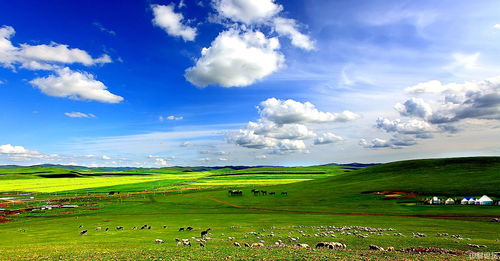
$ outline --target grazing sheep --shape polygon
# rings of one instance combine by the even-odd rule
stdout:
[[[248,243],[244,243],[245,248],[246,247],[250,247],[250,244]]]
[[[155,243],[159,244],[164,243],[164,240],[160,239],[155,239]]]
[[[311,249],[311,248],[308,244],[302,243],[300,243],[296,245],[298,246],[296,247],[306,249]]]
[[[376,245],[370,245],[369,248],[371,250],[384,251],[384,250],[383,248]]]
[[[235,240],[236,239],[232,237],[228,237],[228,240],[231,241]]]
[[[117,225],[116,230],[122,230],[125,228],[122,226],[118,226]]]
[[[395,251],[395,248],[393,247],[389,247],[385,250],[391,252]]]
[[[80,233],[80,235],[83,235],[87,233],[89,231],[85,230],[82,230]]]
[[[316,248],[326,248],[334,250],[342,250],[346,249],[346,245],[342,243],[338,242],[320,242],[316,244]]]
[[[98,231],[102,229],[101,227],[96,227],[96,231]]]
[[[264,244],[262,243],[253,243],[252,242],[251,247],[264,247]]]
[[[190,246],[191,247],[192,246],[189,240],[190,239],[182,239],[182,244],[185,246]]]
[[[233,245],[237,247],[241,247],[241,244],[237,242],[233,242]]]

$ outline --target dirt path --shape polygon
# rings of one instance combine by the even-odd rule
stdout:
[[[193,197],[210,200],[219,203],[237,208],[244,209],[256,210],[260,211],[281,212],[285,213],[306,214],[331,215],[342,215],[365,216],[379,216],[402,217],[411,217],[441,219],[491,219],[497,217],[491,216],[456,216],[434,215],[405,215],[387,214],[365,213],[346,213],[324,212],[307,211],[291,210],[271,209],[267,208],[249,207],[238,205],[220,200],[215,198],[209,197],[201,197],[193,195],[184,195],[186,196]]]

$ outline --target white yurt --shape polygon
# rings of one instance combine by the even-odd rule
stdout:
[[[476,204],[483,205],[491,205],[493,204],[493,200],[486,195],[484,195],[476,201]]]
[[[469,200],[469,198],[468,197],[464,197],[461,201],[462,206],[463,205],[467,205]]]
[[[474,205],[475,203],[475,199],[472,197],[471,197],[468,202],[469,205]]]
[[[455,200],[451,199],[453,198],[449,198],[445,200],[445,204],[448,205],[450,205],[455,204]]]
[[[433,197],[431,202],[433,202],[431,203],[437,205],[441,204],[441,200],[437,197]]]

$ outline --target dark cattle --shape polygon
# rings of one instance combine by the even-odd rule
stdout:
[[[83,235],[87,233],[89,231],[85,230],[82,230],[80,233],[80,235]]]
[[[260,191],[258,190],[253,190],[251,191],[255,194],[253,195],[256,196],[260,195]]]
[[[205,230],[200,233],[200,234],[202,238],[208,234],[208,232],[212,229],[210,228],[209,228]]]
[[[230,196],[242,196],[243,192],[240,190],[230,190],[229,193]]]
[[[84,225],[80,225],[79,228],[82,228],[83,226]]]
[[[262,195],[267,195],[267,191],[261,191]]]
[[[109,227],[108,227],[104,230],[107,231],[109,230]]]
[[[200,247],[205,247],[205,244],[202,242],[199,243]]]
[[[153,226],[149,226],[146,228],[150,230],[152,227]]]
[[[114,195],[116,193],[112,191],[108,193],[110,195]]]
[[[269,195],[275,195],[275,192],[269,192]]]
[[[118,226],[117,225],[116,230],[122,230],[125,228],[122,226]]]
[[[137,230],[137,227],[135,226],[134,225],[133,230]]]
[[[189,231],[193,230],[193,228],[189,226],[189,227],[186,228],[187,231]]]
[[[164,229],[168,227],[166,226],[165,224],[163,227]]]
[[[142,229],[140,230],[145,229],[149,226],[146,224],[142,226],[141,228]]]
[[[180,227],[178,231],[184,231],[185,230],[184,227],[181,227],[181,229]]]
[[[288,195],[288,193],[286,192],[281,192],[281,195]]]

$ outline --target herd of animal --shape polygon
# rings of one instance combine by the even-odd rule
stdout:
[[[252,189],[251,192],[254,196],[258,196],[263,195],[261,196],[271,195],[269,196],[276,195],[287,196],[288,194],[288,192],[284,191],[278,194],[276,193],[278,192],[269,192],[265,190],[260,190]],[[243,191],[241,190],[229,190],[228,192],[230,196],[243,196]]]
[[[306,227],[298,225],[294,231],[286,231],[282,228],[273,227],[269,230],[264,229],[260,232],[247,232],[238,236],[226,236],[223,232],[218,240],[230,241],[234,247],[248,247],[252,248],[261,247],[291,247],[303,249],[311,249],[310,245],[299,242],[306,238],[335,238],[339,235],[346,236],[352,236],[360,238],[366,238],[370,236],[389,236],[402,237],[409,236],[417,238],[427,237],[426,234],[415,232],[410,235],[395,232],[393,228],[376,228],[357,226],[321,226],[311,227],[310,233],[305,233]],[[176,246],[187,246],[191,247],[195,242],[201,247],[205,247],[208,241],[216,239],[212,237],[211,227],[200,231],[199,237],[184,238],[184,239],[175,238]],[[322,248],[332,250],[346,250],[347,246],[343,243],[339,242],[330,242],[322,241],[315,244],[315,248]],[[463,238],[459,235],[451,235],[447,233],[437,233],[435,237],[448,237],[453,240],[458,241],[465,240],[470,242],[471,238]],[[393,247],[389,247],[385,249],[371,244],[367,249],[382,251],[404,251],[402,250],[397,250]],[[134,226],[131,230],[152,230],[152,225],[146,224],[140,227]],[[195,228],[188,226],[177,229],[178,232],[189,231],[194,231]],[[486,248],[487,246],[467,243],[470,248]],[[165,240],[156,238],[153,243],[162,244],[166,242]],[[126,229],[122,226],[116,226],[114,230],[119,231]],[[86,235],[89,231],[86,229],[80,231],[80,235]],[[269,244],[269,239],[275,238],[273,244]],[[102,230],[102,227],[95,227],[96,231]],[[232,226],[231,229],[238,229],[241,227]],[[104,231],[109,231],[110,227],[106,227]],[[165,224],[162,229],[168,228]],[[79,228],[83,228],[82,224]],[[243,243],[240,241],[248,241]]]

